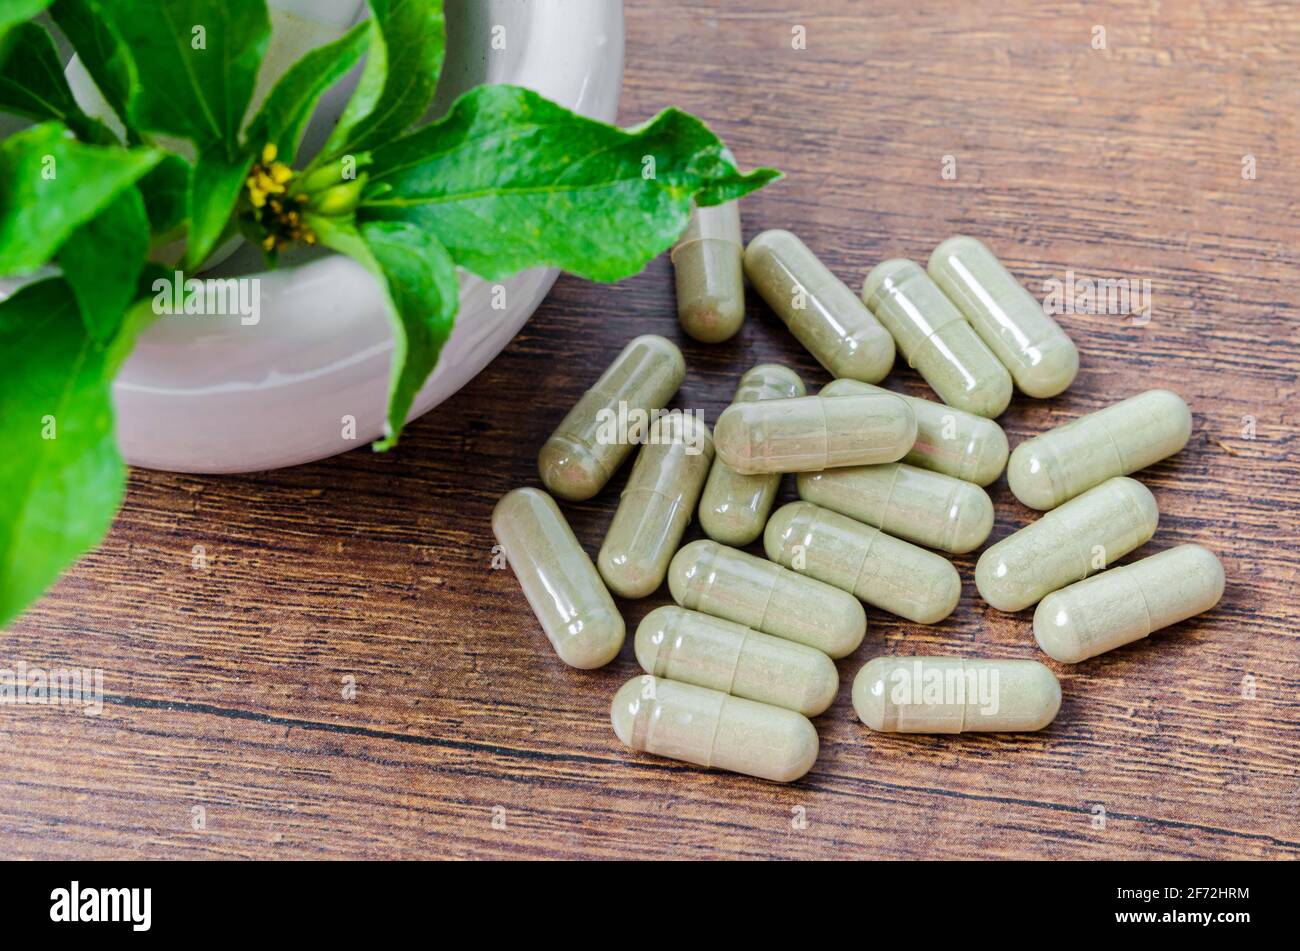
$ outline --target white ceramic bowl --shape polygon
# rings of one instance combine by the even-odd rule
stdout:
[[[380,289],[365,270],[347,258],[331,255],[261,274],[260,322],[247,327],[236,317],[162,318],[143,335],[114,385],[120,444],[128,463],[149,468],[206,473],[252,471],[304,463],[362,446],[382,435],[393,342]],[[621,0],[447,0],[448,59],[433,115],[443,112],[457,93],[482,83],[510,83],[530,87],[573,110],[610,122],[616,117],[622,79],[624,34]],[[434,373],[415,399],[410,418],[420,416],[459,390],[505,347],[542,301],[558,275],[554,270],[534,270],[503,281],[506,307],[493,310],[493,285],[463,273],[457,324]],[[272,0],[271,6],[330,25],[337,35],[365,11],[361,0]],[[345,104],[341,89],[324,106],[306,146],[319,145]],[[246,247],[218,269],[221,274],[254,274],[260,267],[260,256]],[[492,50],[493,30],[504,26],[505,50]],[[348,440],[347,418],[355,419],[355,436]]]

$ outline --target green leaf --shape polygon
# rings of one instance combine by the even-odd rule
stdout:
[[[372,29],[367,62],[358,86],[338,125],[321,153],[322,162],[346,153],[363,151],[398,137],[423,116],[432,101],[442,67],[445,48],[445,24],[442,0],[370,0]]]
[[[12,28],[38,15],[48,7],[52,0],[6,0],[0,8],[0,65],[4,62],[8,53],[13,47],[13,37],[9,35]]]
[[[70,285],[91,338],[96,344],[103,344],[112,339],[120,328],[126,311],[137,295],[137,283],[144,266],[150,243],[149,223],[144,202],[137,188],[127,188],[99,215],[74,233],[58,254],[66,282]]]
[[[192,171],[190,164],[178,155],[167,153],[155,168],[139,181],[138,186],[143,196],[150,223],[151,232],[155,235],[165,235],[177,228],[188,218],[190,187]]]
[[[459,302],[459,286],[455,266],[445,248],[430,235],[409,224],[394,222],[373,222],[357,228],[345,221],[308,215],[308,222],[323,244],[354,258],[374,274],[385,290],[390,303],[394,337],[394,348],[385,439],[374,446],[380,452],[395,446],[415,396],[436,365],[440,351],[449,336]]]
[[[115,27],[129,49],[140,79],[127,106],[132,125],[140,129],[191,139],[200,151],[211,150],[221,142],[233,161],[238,137],[272,29],[264,0],[113,0],[109,12]]]
[[[70,128],[84,141],[101,144],[112,144],[117,140],[104,125],[86,115],[76,101],[64,75],[56,47],[48,31],[36,23],[23,23],[13,29],[10,39],[13,44],[11,53],[0,69],[0,109],[41,122],[51,120],[62,122]]]
[[[491,281],[530,267],[554,266],[597,281],[614,281],[636,273],[679,236],[687,224],[691,200],[699,194],[702,205],[741,197],[780,176],[774,169],[760,169],[741,175],[720,140],[701,121],[672,108],[640,128],[626,131],[577,115],[528,90],[509,86],[482,86],[465,93],[443,119],[373,152],[369,185],[357,217],[363,220],[405,220],[429,231],[441,241],[457,263]]]
[[[228,159],[224,150],[218,143],[212,150],[201,152],[193,171],[189,210],[190,226],[185,260],[187,268],[197,269],[216,247],[226,232],[234,209],[254,161],[252,154]]]
[[[65,126],[49,122],[11,136],[0,144],[0,180],[7,186],[0,190],[0,275],[28,274],[48,262],[73,232],[105,209],[116,197],[157,164],[164,154],[158,150],[91,146],[69,138]]]
[[[81,62],[95,82],[100,92],[124,124],[128,124],[127,106],[138,81],[135,65],[125,44],[98,0],[55,0],[50,12],[52,18],[77,52]]]
[[[368,48],[372,25],[363,21],[338,40],[309,52],[283,75],[270,92],[257,115],[250,124],[246,137],[248,143],[258,151],[268,143],[276,145],[280,161],[292,164],[309,121],[322,95],[356,66]]]
[[[110,348],[95,345],[77,314],[76,298],[63,280],[48,280],[26,286],[0,305],[0,352],[11,355],[6,372],[0,375],[0,437],[7,449],[0,456],[0,625],[7,623],[39,596],[67,565],[102,539],[123,496],[125,473],[115,440],[110,386],[119,362],[130,347],[125,330]]]

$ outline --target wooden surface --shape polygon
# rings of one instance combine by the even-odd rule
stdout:
[[[1075,386],[1050,402],[1017,398],[1001,420],[1013,442],[1151,386],[1174,387],[1192,406],[1196,430],[1185,452],[1140,474],[1161,505],[1161,529],[1142,555],[1194,540],[1221,554],[1228,592],[1212,613],[1060,674],[1066,700],[1052,727],[1036,735],[895,736],[871,733],[854,718],[847,689],[862,662],[880,652],[1039,658],[1027,613],[1000,615],[975,596],[972,556],[956,559],[966,590],[955,615],[927,628],[870,609],[867,642],[841,665],[842,694],[818,723],[822,756],[804,781],[784,787],[631,753],[609,729],[609,698],[637,669],[629,641],[617,661],[596,673],[570,670],[554,659],[510,571],[491,571],[490,508],[507,489],[536,482],[535,453],[551,427],[633,334],[656,331],[682,343],[690,371],[675,405],[719,413],[743,370],[760,361],[786,361],[816,387],[828,379],[758,300],[737,340],[708,348],[679,334],[667,256],[616,288],[565,278],[518,339],[462,393],[411,427],[399,452],[382,457],[363,449],[310,466],[243,477],[198,477],[134,471],[125,507],[109,539],[4,636],[4,660],[104,668],[108,703],[102,716],[0,706],[0,848],[6,856],[183,857],[1295,857],[1300,854],[1300,606],[1298,413],[1300,16],[1289,2],[968,3],[822,0],[793,17],[786,2],[628,4],[627,123],[675,103],[711,121],[745,164],[781,166],[788,178],[744,203],[745,232],[792,227],[853,287],[885,256],[922,258],[956,231],[982,236],[1037,297],[1050,277],[1150,279],[1154,316],[1143,326],[1116,314],[1062,317],[1083,358]],[[627,470],[592,502],[564,507],[589,552],[595,554]],[[997,539],[1031,520],[999,480],[993,488]],[[924,384],[900,363],[888,385],[925,395]],[[665,594],[623,605],[630,630]],[[806,27],[807,50],[791,49],[793,26]],[[192,568],[194,545],[205,546],[209,568]],[[956,180],[941,176],[946,154],[956,158]],[[1106,28],[1106,50],[1093,49],[1094,26]]]

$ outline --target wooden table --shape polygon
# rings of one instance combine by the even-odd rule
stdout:
[[[885,256],[922,258],[950,233],[982,236],[1037,296],[1048,279],[1127,278],[1151,281],[1152,319],[1083,313],[1060,318],[1082,351],[1082,370],[1069,392],[1049,402],[1017,397],[1001,420],[1013,442],[1152,386],[1174,387],[1194,409],[1195,433],[1183,453],[1140,474],[1161,505],[1161,529],[1141,555],[1195,540],[1221,554],[1228,592],[1212,613],[1075,668],[1055,665],[1066,695],[1059,718],[1040,735],[875,735],[854,719],[847,688],[864,660],[881,652],[1039,658],[1027,613],[1001,615],[975,595],[972,556],[955,559],[966,586],[958,612],[938,626],[918,626],[870,609],[867,643],[841,665],[842,693],[818,723],[822,756],[806,779],[786,787],[647,757],[622,748],[608,725],[611,694],[638,670],[630,648],[599,672],[571,671],[554,658],[510,571],[492,571],[491,506],[509,488],[536,483],[535,453],[550,429],[632,335],[655,331],[681,342],[690,371],[676,403],[717,417],[745,367],[783,360],[817,387],[828,378],[756,298],[742,334],[720,347],[694,344],[679,333],[667,256],[616,288],[565,278],[518,339],[462,393],[412,426],[396,454],[359,451],[301,468],[231,478],[136,472],[113,534],[4,636],[4,659],[103,668],[108,704],[99,718],[29,707],[0,707],[0,847],[7,856],[184,857],[1295,857],[1300,854],[1300,652],[1297,276],[1300,270],[1299,16],[1288,2],[954,3],[822,0],[794,18],[785,2],[629,4],[626,123],[675,103],[710,120],[745,163],[780,166],[788,178],[744,203],[745,232],[792,227],[853,287]],[[595,500],[565,508],[585,546],[596,552],[627,469]],[[993,486],[998,539],[1032,519],[1000,481]],[[900,362],[888,385],[925,395],[924,383]],[[631,631],[667,594],[622,606]],[[792,49],[795,26],[806,28],[806,49]]]

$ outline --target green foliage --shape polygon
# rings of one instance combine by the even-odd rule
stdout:
[[[271,32],[265,0],[114,0],[105,8],[139,74],[127,105],[131,125],[139,129],[190,140],[200,151],[217,145],[233,160],[239,148],[239,134]]]
[[[363,21],[337,41],[312,50],[282,76],[269,94],[258,114],[250,124],[247,139],[254,144],[271,144],[275,146],[281,161],[292,162],[296,157],[299,146],[312,114],[324,93],[357,65],[368,49],[371,35],[371,24]]]
[[[90,337],[97,345],[105,345],[114,339],[130,306],[135,298],[139,278],[144,268],[150,242],[149,222],[144,201],[138,189],[127,188],[97,216],[77,230],[63,246],[59,254],[59,263],[79,306],[80,314]]]
[[[151,232],[155,235],[167,235],[185,222],[189,213],[192,168],[186,160],[173,153],[166,153],[158,164],[139,181],[138,186],[143,196],[149,219]]]
[[[11,31],[16,26],[38,15],[49,6],[51,0],[6,0],[3,6],[0,6],[0,64],[3,64],[14,45]]]
[[[0,110],[23,116],[38,122],[50,120],[60,122],[69,127],[83,140],[103,144],[116,142],[114,136],[103,124],[87,116],[76,102],[64,76],[53,39],[45,28],[33,23],[22,23],[10,33],[13,49],[0,68]]]
[[[0,378],[0,480],[0,625],[8,621],[106,531],[123,490],[124,472],[113,435],[111,384],[118,367],[152,315],[148,256],[163,250],[194,272],[229,235],[242,234],[265,247],[272,262],[285,246],[317,242],[357,259],[374,277],[390,305],[394,345],[383,450],[395,445],[414,400],[435,368],[458,308],[458,267],[495,280],[527,268],[551,265],[602,282],[636,274],[681,233],[693,201],[703,206],[739,198],[778,177],[771,169],[740,173],[722,142],[698,120],[672,108],[635,130],[624,130],[582,117],[522,88],[484,87],[465,93],[442,120],[419,127],[435,94],[446,45],[442,0],[369,0],[373,17],[286,69],[251,119],[247,115],[272,28],[265,0],[54,0],[50,16],[73,46],[117,121],[87,115],[72,94],[47,31],[29,19],[49,6],[48,0],[7,0],[0,8],[0,108],[39,122],[0,144],[0,275],[26,275],[57,262],[65,276],[32,283],[0,304],[0,347],[17,358]],[[365,58],[360,82],[325,148],[301,172],[293,169],[305,131],[324,94]]]
[[[369,184],[359,213],[364,219],[405,220],[436,235],[460,265],[490,280],[534,266],[555,266],[597,281],[615,281],[635,273],[676,239],[686,226],[692,199],[701,192],[722,200],[738,197],[771,181],[778,173],[764,168],[743,176],[725,155],[723,143],[698,120],[672,109],[637,130],[626,131],[577,115],[526,89],[491,85],[469,91],[456,102],[447,117],[373,153]]]
[[[8,622],[49,585],[66,565],[99,542],[110,525],[122,496],[126,476],[116,445],[110,390],[117,363],[126,350],[125,340],[116,347],[100,347],[91,339],[77,314],[77,300],[66,283],[60,280],[46,280],[26,287],[0,304],[0,351],[12,357],[0,380],[0,413],[7,450],[0,454],[0,625]]]
[[[357,228],[350,223],[311,215],[309,222],[326,245],[353,257],[369,269],[383,287],[394,317],[394,351],[385,439],[375,447],[384,450],[395,445],[414,398],[436,364],[441,349],[450,334],[458,302],[458,283],[455,264],[438,240],[414,226],[400,222],[369,222]]]
[[[127,107],[138,80],[134,63],[124,42],[98,0],[55,0],[50,12],[54,21],[71,43],[101,93],[124,125],[129,123]]]
[[[331,159],[343,154],[364,151],[393,139],[411,127],[430,106],[441,73],[445,44],[445,28],[442,2],[410,2],[406,0],[370,0],[372,23],[368,60],[357,89],[333,134],[322,151],[322,159]]]
[[[189,208],[190,228],[185,263],[187,268],[197,270],[226,235],[234,232],[231,216],[254,160],[251,154],[241,155],[231,160],[219,144],[201,151],[193,171]]]
[[[72,233],[106,208],[116,197],[156,165],[164,153],[152,148],[129,149],[88,145],[70,138],[66,127],[58,123],[45,123],[11,136],[0,145],[0,180],[7,185],[0,193],[0,275],[29,274],[48,262]]]

